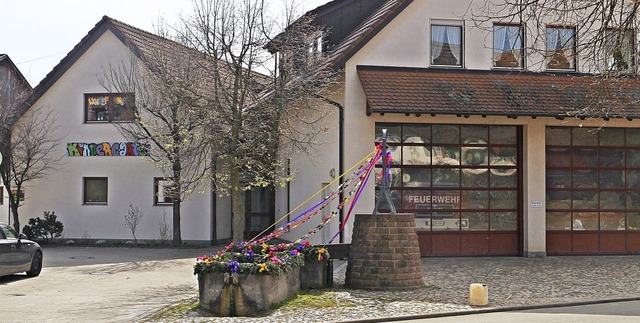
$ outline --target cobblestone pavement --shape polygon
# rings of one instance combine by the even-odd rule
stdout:
[[[282,322],[334,322],[443,313],[495,308],[583,302],[640,297],[640,256],[574,256],[566,257],[526,258],[508,257],[422,258],[425,288],[403,292],[391,292],[348,289],[344,287],[345,261],[336,261],[334,265],[334,278],[335,286],[327,291],[340,303],[346,304],[330,309],[276,310],[264,318],[207,318],[191,312],[187,318],[183,318],[185,322],[263,322],[267,321]],[[480,308],[469,306],[469,286],[473,283],[488,284],[489,306]],[[181,321],[174,317],[169,321]]]

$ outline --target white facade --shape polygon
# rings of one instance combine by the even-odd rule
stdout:
[[[415,0],[361,48],[349,58],[344,67],[344,87],[335,100],[342,104],[345,110],[344,158],[346,168],[350,167],[372,151],[375,134],[375,124],[379,122],[405,124],[450,124],[513,125],[522,127],[522,206],[522,230],[521,235],[522,255],[542,255],[546,254],[545,129],[550,126],[575,127],[600,127],[605,123],[602,119],[584,120],[573,118],[560,119],[544,117],[533,118],[529,117],[511,118],[495,116],[471,116],[466,118],[439,114],[432,116],[428,114],[406,116],[400,113],[383,115],[376,113],[366,116],[367,99],[356,69],[357,65],[430,68],[430,53],[431,23],[447,21],[463,25],[463,69],[474,70],[492,70],[492,38],[490,25],[501,21],[489,21],[487,30],[474,27],[469,14],[469,1]],[[319,154],[326,157],[315,166],[294,162],[300,169],[300,173],[293,182],[292,204],[302,201],[324,183],[330,180],[327,175],[337,164],[338,139],[335,135],[338,130],[334,128],[330,138],[331,144],[322,148]],[[353,213],[371,213],[374,207],[374,187],[371,183],[361,197]],[[640,126],[640,122],[617,119],[606,122],[607,127],[617,127],[634,128]],[[525,59],[525,70],[540,71],[542,66],[540,58],[533,56]],[[345,228],[345,242],[350,242],[353,216]],[[586,72],[583,67],[578,64],[578,72]],[[286,237],[293,239],[296,234],[291,234]],[[316,238],[314,242],[322,242],[321,238]],[[336,227],[331,227],[331,233],[335,232]],[[475,5],[480,5],[480,1],[475,1]]]
[[[146,157],[130,156],[68,156],[67,143],[112,143],[127,142],[112,123],[87,123],[84,119],[84,95],[88,93],[108,93],[99,83],[99,79],[112,63],[113,67],[130,58],[131,52],[113,33],[108,30],[95,41],[32,106],[37,107],[49,107],[57,112],[57,124],[50,127],[56,131],[51,136],[63,138],[56,153],[62,156],[62,165],[44,179],[25,183],[25,200],[19,210],[21,225],[27,224],[29,218],[42,217],[44,211],[54,211],[64,226],[64,237],[71,239],[87,238],[94,239],[132,239],[132,235],[124,220],[130,204],[139,209],[144,215],[136,231],[136,239],[160,240],[160,227],[164,220],[170,227],[172,222],[172,206],[154,206],[154,177],[163,177],[162,173]],[[212,206],[210,193],[196,192],[182,203],[182,240],[209,242],[212,238]],[[107,205],[91,205],[83,202],[83,177],[106,177],[108,182]]]

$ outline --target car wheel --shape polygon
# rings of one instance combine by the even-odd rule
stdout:
[[[35,277],[39,275],[41,271],[42,267],[42,253],[40,252],[36,252],[33,257],[30,270],[26,272],[27,276],[31,277]]]

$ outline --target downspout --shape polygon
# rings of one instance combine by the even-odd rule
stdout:
[[[339,140],[338,138],[339,146],[339,168],[338,172],[339,176],[342,176],[344,172],[344,145],[343,141],[344,133],[344,107],[339,103],[323,96],[317,96],[322,100],[334,106],[338,109],[339,115]],[[340,207],[339,212],[339,228],[341,228],[343,224],[344,220],[344,209]],[[339,243],[344,243],[344,232],[341,230],[339,238]],[[342,190],[339,194],[339,201],[342,202],[344,198]],[[339,182],[340,187],[343,183],[343,177],[340,177]]]
[[[211,188],[211,222],[212,226],[211,227],[211,233],[210,237],[211,241],[211,245],[215,245],[218,244],[217,237],[217,187],[213,176],[210,182]],[[215,175],[217,168],[217,164],[216,160],[212,156],[212,167]]]
[[[291,210],[291,193],[290,180],[288,180],[286,190],[287,188],[287,214],[290,214]],[[291,174],[291,159],[287,159],[287,178],[290,178]],[[286,224],[290,222],[290,215],[287,215],[287,220]]]

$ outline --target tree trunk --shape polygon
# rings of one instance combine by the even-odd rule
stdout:
[[[13,197],[11,191],[11,186],[5,184],[5,188],[9,196],[9,206],[10,214],[12,217],[13,223],[13,227],[16,232],[20,233],[20,224],[18,212],[18,203],[20,202],[16,202]]]
[[[231,194],[232,204],[232,240],[235,242],[240,242],[245,240],[244,234],[245,228],[245,208],[242,196],[242,191],[240,188],[240,174],[235,168],[231,170],[232,174],[231,173],[232,190]]]
[[[20,224],[18,212],[18,207],[17,203],[11,203],[10,205],[12,216],[13,214],[13,222],[14,230],[19,233],[21,232],[20,228]]]
[[[173,218],[172,223],[173,221],[172,227],[173,225],[173,241],[172,241],[174,245],[181,245],[182,243],[181,232],[181,224],[180,226],[181,218],[181,203],[180,199],[177,199],[173,204]]]

